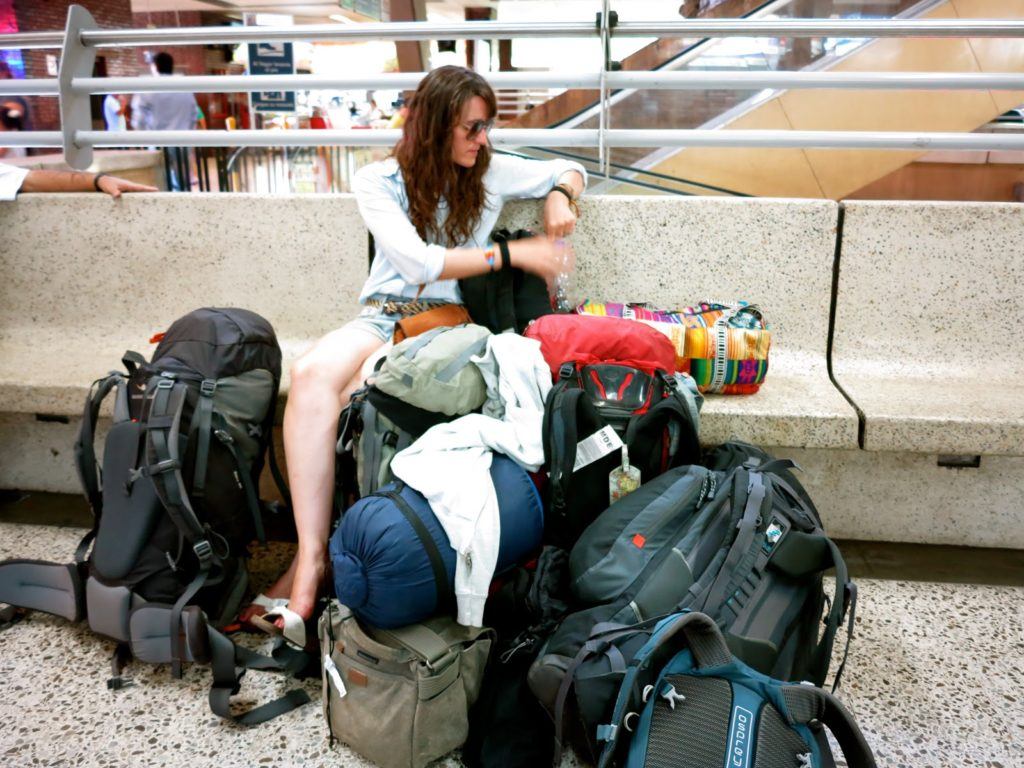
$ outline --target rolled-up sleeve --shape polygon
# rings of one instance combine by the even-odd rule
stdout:
[[[11,201],[15,199],[28,173],[28,169],[23,168],[0,163],[0,200],[7,201]]]
[[[438,281],[444,268],[446,249],[442,246],[424,242],[396,197],[395,192],[386,179],[380,176],[371,165],[360,170],[354,177],[352,187],[359,211],[373,236],[379,253],[385,257],[408,284],[424,284]]]
[[[547,195],[562,176],[569,171],[577,171],[582,176],[585,188],[587,181],[587,173],[582,165],[574,161],[558,159],[544,161],[518,157],[510,155],[496,154],[491,157],[491,167],[495,174],[495,191],[505,199],[541,198]]]

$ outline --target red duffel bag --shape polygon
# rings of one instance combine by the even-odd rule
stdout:
[[[558,380],[561,366],[565,363],[572,363],[579,367],[600,363],[613,363],[631,366],[652,375],[658,370],[672,374],[675,366],[675,349],[667,337],[647,325],[622,318],[568,314],[553,314],[540,317],[530,324],[523,335],[540,341],[542,354],[551,369],[553,380]]]

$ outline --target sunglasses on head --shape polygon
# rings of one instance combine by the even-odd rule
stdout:
[[[475,139],[481,132],[488,133],[492,130],[495,124],[495,118],[484,120],[480,119],[469,122],[465,122],[461,124],[463,128],[467,130],[467,139]]]

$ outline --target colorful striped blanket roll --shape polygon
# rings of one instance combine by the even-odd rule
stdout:
[[[752,394],[758,391],[767,374],[771,332],[757,307],[746,302],[726,303],[711,301],[673,311],[654,309],[645,304],[630,304],[588,301],[576,307],[578,313],[633,319],[651,326],[668,337],[676,349],[676,370],[691,374],[702,392],[730,394]]]

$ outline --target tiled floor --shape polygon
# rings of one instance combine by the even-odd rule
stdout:
[[[1024,569],[1020,552],[847,543],[842,547],[861,588],[855,635],[840,696],[858,718],[881,766],[924,768],[961,766],[1024,767]],[[105,687],[113,644],[61,619],[35,614],[0,632],[0,766],[368,766],[344,746],[328,747],[316,682],[305,684],[315,702],[269,723],[248,730],[219,721],[207,708],[208,671],[193,665],[182,680],[171,679],[167,666],[132,665],[135,684],[115,694]],[[0,556],[68,560],[89,517],[78,498],[39,495],[24,498],[0,497]],[[238,700],[249,705],[277,697],[294,684],[274,674],[249,672]],[[254,559],[254,578],[264,584],[288,557],[290,545],[278,544]],[[249,645],[260,646],[260,638],[248,638]],[[458,766],[454,756],[441,765]]]

